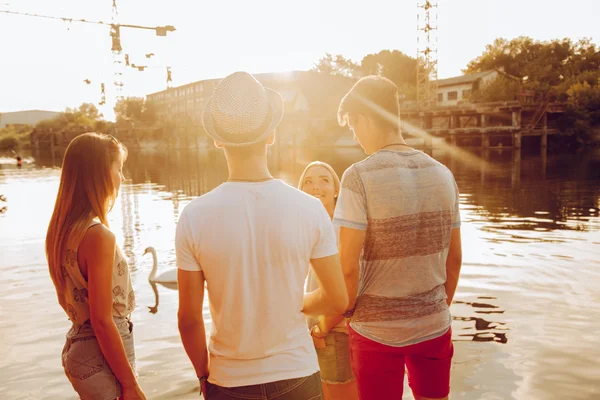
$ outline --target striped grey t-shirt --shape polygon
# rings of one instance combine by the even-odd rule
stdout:
[[[350,322],[352,328],[358,333],[372,340],[391,346],[406,346],[441,336],[449,329],[451,320],[445,292],[446,272],[445,264],[449,247],[451,230],[460,226],[458,189],[452,174],[445,166],[422,152],[416,150],[408,152],[382,150],[348,168],[342,178],[340,195],[337,203],[333,222],[337,225],[366,231],[366,237],[360,260],[359,286],[356,307]]]

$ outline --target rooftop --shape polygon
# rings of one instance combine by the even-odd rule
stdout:
[[[355,79],[341,76],[333,76],[318,72],[313,71],[309,71],[295,70],[297,71],[278,72],[260,73],[252,74],[257,80],[264,84],[265,82],[274,81],[282,82],[287,81],[295,81],[311,79],[314,80],[323,80],[343,82],[347,83],[349,82],[353,83]],[[215,85],[223,78],[212,78],[210,79],[206,79],[200,80],[177,86],[173,86],[172,88],[148,94],[147,96],[152,96],[161,93],[167,92],[167,90],[172,90],[185,88],[196,85],[200,83],[212,83]]]
[[[492,73],[497,72],[494,70],[488,70],[480,72],[477,73],[467,74],[455,77],[437,80],[438,87],[455,85],[471,83],[476,81]]]
[[[31,109],[33,110],[24,110],[16,111],[4,112],[0,112],[0,115],[2,115],[17,114],[22,113],[39,112],[50,113],[54,113],[58,114],[62,112],[59,111],[47,110]]]

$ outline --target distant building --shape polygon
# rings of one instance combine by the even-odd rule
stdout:
[[[60,112],[39,110],[26,110],[28,111],[23,111],[0,113],[0,128],[25,126],[29,125],[31,126],[35,125],[42,120],[51,119],[60,114]]]
[[[262,84],[279,92],[284,100],[285,106],[285,116],[279,131],[283,133],[296,133],[300,136],[323,129],[323,121],[335,121],[337,109],[342,98],[356,81],[351,78],[330,75],[312,71],[291,71],[293,72],[252,74]],[[189,118],[194,125],[201,126],[201,117],[205,104],[212,95],[215,88],[220,79],[209,79],[194,82],[147,95],[146,100],[154,105],[159,119],[165,121],[176,121]]]
[[[494,80],[499,76],[500,72],[496,70],[490,70],[481,72],[469,74],[445,79],[441,79],[437,81],[437,104],[440,106],[452,106],[457,105],[461,102],[468,102],[474,88],[475,83],[484,84]]]

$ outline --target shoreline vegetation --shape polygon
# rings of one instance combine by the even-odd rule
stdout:
[[[528,37],[519,37],[511,40],[499,38],[487,46],[481,55],[469,62],[464,70],[465,74],[491,70],[503,71],[499,78],[484,84],[476,84],[469,100],[473,103],[481,102],[510,101],[525,91],[554,99],[565,104],[565,111],[556,123],[561,134],[553,136],[550,147],[575,147],[600,144],[600,47],[587,38],[576,41],[564,38],[547,41],[537,41]],[[90,131],[114,134],[133,148],[155,148],[157,143],[176,142],[175,147],[183,148],[208,146],[210,142],[204,133],[199,118],[186,115],[170,119],[162,117],[155,104],[141,97],[129,97],[118,101],[115,107],[116,122],[105,121],[94,104],[85,103],[75,109],[68,108],[55,118],[42,121],[34,126],[14,126],[0,129],[0,152],[21,152],[32,148],[38,135],[60,147],[79,134]],[[417,60],[397,50],[383,50],[378,53],[366,55],[359,63],[338,55],[325,54],[311,69],[317,73],[344,78],[348,90],[356,79],[366,75],[377,74],[387,77],[396,83],[405,102],[409,103],[416,98],[416,76]],[[320,116],[312,115],[310,100],[305,120],[290,117],[280,136],[282,146],[309,147],[317,145],[327,147],[353,147],[343,138],[348,132],[337,125],[336,115],[338,100],[337,93],[328,93],[329,100],[318,104]]]

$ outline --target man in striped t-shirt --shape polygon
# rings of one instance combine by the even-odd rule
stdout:
[[[350,299],[350,340],[352,367],[356,377],[361,399],[389,399],[402,397],[405,366],[408,371],[410,387],[417,399],[444,399],[449,395],[449,374],[453,352],[449,306],[456,290],[462,257],[458,190],[453,175],[446,167],[427,155],[408,146],[400,133],[397,86],[389,80],[381,77],[366,77],[357,82],[341,102],[338,115],[341,125],[348,124],[356,139],[370,156],[347,169],[342,178],[341,190],[334,216],[334,223],[341,226],[340,241],[342,262]]]

